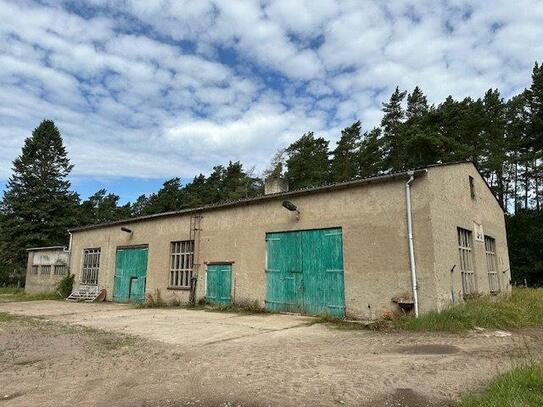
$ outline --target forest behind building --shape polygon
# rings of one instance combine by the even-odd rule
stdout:
[[[184,185],[179,177],[168,179],[156,193],[140,196],[133,202],[121,203],[118,194],[102,189],[83,201],[72,189],[69,178],[72,167],[59,130],[51,120],[44,120],[25,141],[21,154],[13,161],[13,170],[0,203],[0,286],[24,281],[25,248],[68,243],[67,228],[189,208],[225,201],[257,196],[262,193],[264,177],[272,175],[285,177],[291,189],[311,187],[422,167],[432,164],[468,160],[475,163],[506,213],[511,266],[514,282],[543,285],[543,65],[534,64],[530,87],[506,100],[498,89],[491,89],[476,99],[469,97],[459,100],[450,96],[437,105],[429,104],[423,90],[418,87],[408,91],[397,88],[382,106],[382,119],[378,126],[366,130],[364,124],[357,120],[343,129],[335,145],[309,130],[270,158],[270,166],[260,175],[237,160],[215,166],[209,175],[200,174]]]

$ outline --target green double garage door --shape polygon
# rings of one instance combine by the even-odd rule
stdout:
[[[313,315],[324,314],[341,317],[345,315],[345,306],[342,232],[341,228],[269,233],[266,235],[267,249],[267,266],[266,270],[267,282],[266,307],[272,311],[302,312]]]
[[[135,248],[121,248],[117,249],[116,258],[116,263],[114,281],[114,301],[121,302],[142,302],[145,298],[145,291],[147,270],[148,254],[148,248],[137,247]]]

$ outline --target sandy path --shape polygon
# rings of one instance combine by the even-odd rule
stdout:
[[[329,405],[378,405],[403,406],[446,405],[460,393],[479,388],[498,373],[509,368],[512,361],[527,345],[537,354],[543,349],[541,332],[519,333],[504,337],[480,334],[460,335],[389,333],[339,330],[322,324],[308,324],[309,318],[280,315],[239,315],[174,309],[144,310],[110,304],[67,304],[55,302],[2,304],[0,310],[35,316],[42,315],[51,320],[103,328],[113,333],[99,334],[66,330],[61,327],[11,322],[0,325],[0,405],[10,406],[31,405],[111,405],[115,406],[240,405],[270,406]],[[124,340],[116,332],[132,333],[143,338],[122,346]],[[3,395],[14,398],[2,402]]]

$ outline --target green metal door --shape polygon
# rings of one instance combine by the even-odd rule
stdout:
[[[325,314],[341,317],[345,315],[342,232],[340,228],[302,231],[271,233],[267,234],[267,295],[266,304],[267,308],[273,311],[300,311],[310,314]]]
[[[221,304],[231,304],[232,300],[231,295],[231,284],[232,268],[231,264],[209,264],[207,267],[207,277],[206,282],[207,286],[206,293],[207,300],[212,303]]]
[[[145,292],[148,252],[148,248],[124,248],[117,250],[116,257],[116,269],[114,279],[114,300],[118,302],[142,302],[145,298]]]
[[[266,237],[267,245],[267,262],[266,273],[267,283],[266,306],[268,310],[275,311],[300,312],[303,310],[303,277],[301,249],[301,232],[288,232],[286,233],[268,233]]]

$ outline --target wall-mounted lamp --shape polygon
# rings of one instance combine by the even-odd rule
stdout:
[[[133,233],[131,229],[124,227],[119,228],[121,229],[121,231],[131,234]]]
[[[290,201],[286,200],[282,202],[282,206],[288,210],[292,212],[296,212],[296,220],[299,221],[300,217],[300,212],[295,204]]]

